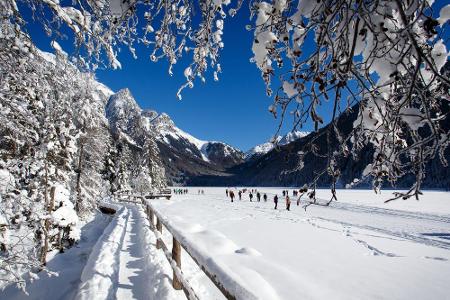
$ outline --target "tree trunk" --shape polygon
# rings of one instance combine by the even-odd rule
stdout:
[[[78,216],[81,208],[81,180],[82,166],[82,162],[84,147],[84,143],[82,143],[80,147],[80,152],[77,169],[76,185],[76,189],[77,195],[75,206],[75,211],[77,212]]]
[[[47,202],[47,207],[48,217],[45,219],[44,224],[44,244],[41,250],[41,254],[40,261],[43,267],[44,266],[46,265],[46,256],[49,249],[49,232],[51,224],[49,217],[51,214],[54,208],[54,200],[56,187],[52,186],[50,192],[50,200],[48,204]],[[47,166],[46,169],[46,188],[48,185]],[[47,195],[47,187],[46,190],[45,195]]]

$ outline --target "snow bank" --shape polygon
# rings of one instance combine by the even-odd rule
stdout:
[[[124,235],[127,220],[129,216],[129,212],[127,208],[123,207],[107,227],[104,232],[95,245],[90,255],[87,263],[83,270],[81,277],[81,282],[76,299],[111,299],[114,285],[117,280],[119,265],[119,259],[120,245]]]

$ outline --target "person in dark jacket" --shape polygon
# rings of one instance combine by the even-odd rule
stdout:
[[[265,193],[263,196],[264,202],[268,201],[267,200],[267,196]]]
[[[283,197],[285,197],[286,193],[284,189],[282,192]]]
[[[226,190],[226,194],[227,198],[229,196],[229,192],[227,188]],[[230,192],[231,192],[231,191],[230,190]]]
[[[242,198],[242,191],[240,190],[238,191],[239,199],[240,201]]]
[[[235,196],[233,191],[231,191],[230,190],[229,195],[231,199],[231,203],[232,201],[233,203],[234,199]]]
[[[291,200],[290,199],[288,195],[286,197],[286,210],[290,211]]]
[[[257,200],[259,203],[261,199],[261,195],[260,192],[257,192],[256,197],[257,195]]]
[[[278,197],[276,194],[274,197],[274,202],[275,206],[274,209],[277,209],[278,201]]]
[[[249,196],[251,203],[252,201],[253,195],[250,191]]]

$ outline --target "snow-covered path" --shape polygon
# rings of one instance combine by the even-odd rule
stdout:
[[[139,219],[138,210],[129,206],[125,232],[121,246],[119,257],[119,269],[116,296],[116,299],[144,299],[148,298],[149,293],[148,289],[151,284],[151,279],[149,275],[145,270],[145,254],[139,234],[143,225]]]
[[[122,208],[117,212],[115,218],[97,243],[83,272],[82,279],[76,299],[97,300],[127,299],[184,299],[184,292],[173,290],[171,280],[172,270],[163,253],[156,249],[156,238],[149,228],[149,224],[141,207],[133,204],[124,204]]]

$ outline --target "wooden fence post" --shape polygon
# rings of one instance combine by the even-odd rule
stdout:
[[[152,228],[154,225],[154,215],[153,211],[149,206],[149,218],[151,226]]]
[[[172,259],[175,261],[178,268],[181,268],[181,248],[180,243],[175,239],[177,238],[173,237],[172,255]],[[182,288],[182,284],[175,271],[174,269],[173,274],[173,288],[176,290],[181,290]]]
[[[156,218],[157,222],[156,223],[156,228],[160,234],[160,236],[161,237],[157,238],[157,242],[156,245],[157,249],[161,249],[162,247],[162,242],[161,238],[162,232],[162,224],[158,216]]]

